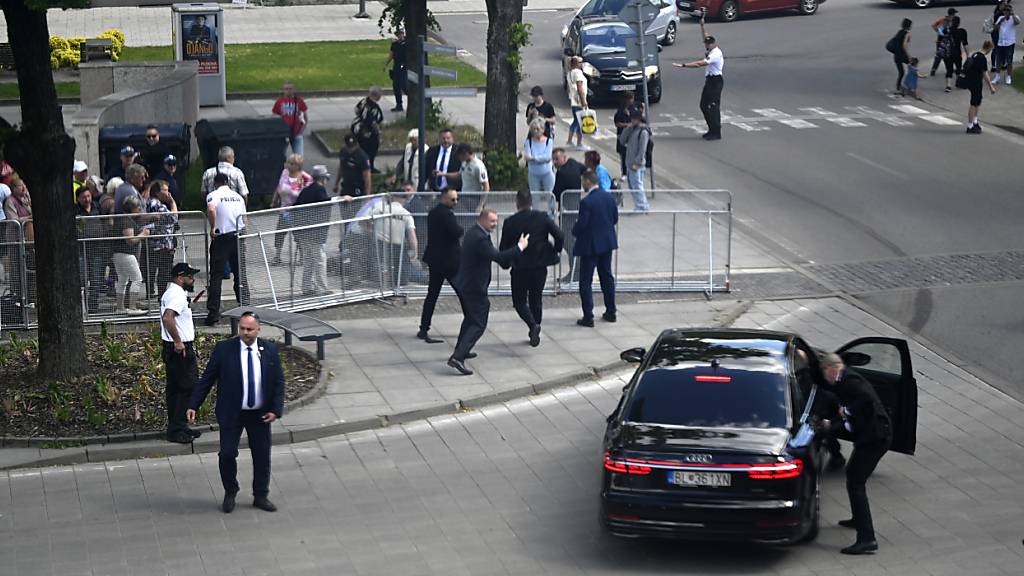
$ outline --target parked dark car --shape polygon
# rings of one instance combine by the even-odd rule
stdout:
[[[741,14],[777,11],[796,9],[800,14],[809,15],[816,13],[819,5],[825,2],[825,0],[677,0],[676,4],[679,11],[699,17],[701,10],[706,10],[706,14],[721,21],[731,22],[737,19]]]
[[[606,16],[577,18],[572,21],[563,40],[563,55],[562,64],[563,88],[567,88],[567,76],[569,69],[569,58],[580,55],[583,59],[582,71],[587,78],[588,90],[588,101],[611,99],[617,101],[624,92],[635,91],[639,97],[642,84],[646,80],[650,103],[658,103],[662,96],[662,85],[659,65],[644,66],[642,62],[627,57],[627,42],[637,41],[637,34],[626,24],[614,17]]]
[[[615,535],[753,541],[788,544],[815,539],[819,526],[822,469],[825,459],[823,438],[815,432],[811,410],[823,382],[816,351],[795,334],[735,329],[671,330],[662,331],[649,352],[639,347],[622,352],[622,359],[640,364],[608,421],[604,442],[600,520]],[[876,337],[854,340],[837,351],[847,364],[873,383],[892,418],[894,433],[892,450],[912,454],[916,443],[916,389],[907,342],[897,339]]]

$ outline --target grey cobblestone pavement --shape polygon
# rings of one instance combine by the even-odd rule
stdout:
[[[853,294],[882,290],[928,288],[977,283],[1016,281],[1024,280],[1024,251],[1001,251],[999,252],[908,257],[866,262],[810,265],[807,269],[833,285],[842,287],[844,291]]]
[[[951,576],[1020,574],[1023,501],[1019,497],[1019,478],[1024,469],[1024,407],[912,342],[920,396],[919,450],[917,456],[887,455],[869,484],[882,551],[871,557],[843,557],[837,550],[850,541],[850,533],[833,525],[848,514],[841,475],[826,480],[822,532],[816,543],[791,548],[619,540],[602,535],[596,522],[601,432],[628,373],[458,414],[274,449],[273,498],[281,510],[272,516],[249,507],[246,497],[230,517],[218,511],[220,492],[215,454],[0,472],[0,572],[5,576],[46,575],[253,574],[559,575],[578,574],[733,574]],[[839,298],[753,303],[735,325],[798,331],[817,345],[832,347],[856,336],[899,333]],[[245,450],[240,457],[240,480],[246,485],[252,471]]]

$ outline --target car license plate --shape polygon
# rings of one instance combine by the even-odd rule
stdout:
[[[635,90],[635,85],[628,85],[622,84],[624,85],[610,85],[609,90],[612,91],[631,91]]]
[[[669,482],[674,485],[685,486],[726,487],[731,486],[731,477],[729,473],[700,472],[680,471],[671,471],[669,474]]]

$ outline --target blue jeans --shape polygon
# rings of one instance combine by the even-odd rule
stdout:
[[[641,167],[634,171],[631,167],[627,169],[627,177],[628,185],[634,201],[635,210],[645,212],[649,211],[649,205],[644,190],[644,183],[645,167]]]
[[[549,195],[540,193],[544,192],[549,193],[553,190],[555,179],[554,172],[550,172],[538,174],[528,171],[528,179],[529,189],[533,194],[533,204],[536,209],[540,209],[540,202],[541,198]],[[556,201],[550,196],[547,207],[548,214],[554,218]]]
[[[572,106],[571,109],[573,117],[573,120],[570,126],[569,131],[570,135],[577,134],[582,135],[582,129],[578,114],[582,109],[582,107]]]
[[[596,268],[598,274],[605,307],[605,315],[616,315],[615,294],[615,281],[612,271],[612,251],[603,254],[586,256],[580,256],[580,266],[579,287],[583,317],[589,319],[593,319],[593,300],[592,287],[593,275]]]
[[[291,147],[292,154],[303,155],[304,151],[304,136],[301,134],[298,135],[294,135],[289,138],[289,142]]]

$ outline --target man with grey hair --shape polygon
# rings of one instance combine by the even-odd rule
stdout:
[[[249,192],[244,174],[240,169],[235,166],[235,152],[230,146],[224,146],[219,149],[218,154],[218,164],[206,170],[203,175],[201,189],[204,196],[209,194],[217,188],[214,184],[214,178],[217,173],[223,173],[227,175],[228,179],[228,187],[244,199],[248,198]]]
[[[359,147],[369,156],[371,173],[379,173],[374,164],[375,158],[378,152],[380,144],[380,126],[383,121],[383,113],[378,103],[382,96],[382,89],[378,86],[372,86],[369,90],[367,97],[359,101],[355,107],[355,116],[351,125],[351,132],[356,137]]]
[[[293,231],[293,235],[299,248],[303,264],[302,285],[303,296],[321,295],[329,293],[326,283],[326,260],[324,246],[330,228],[324,224],[330,220],[332,207],[326,187],[331,177],[325,165],[315,165],[312,170],[313,182],[300,192],[293,206],[296,224],[300,226],[324,225],[316,227]],[[305,206],[316,204],[319,206]]]
[[[146,169],[142,166],[138,164],[130,164],[125,171],[125,181],[116,188],[114,199],[114,210],[115,214],[120,214],[125,213],[124,208],[124,203],[127,198],[134,197],[141,200],[141,192],[145,184],[147,173]]]
[[[866,489],[866,482],[890,446],[892,439],[892,428],[889,416],[872,385],[859,374],[845,366],[841,357],[836,354],[828,354],[823,357],[821,365],[825,382],[838,399],[840,404],[839,412],[842,422],[833,423],[827,419],[820,422],[826,434],[842,428],[853,439],[854,447],[846,466],[846,480],[852,518],[839,521],[840,526],[857,529],[857,538],[854,544],[842,549],[840,553],[855,555],[872,553],[878,551]]]

